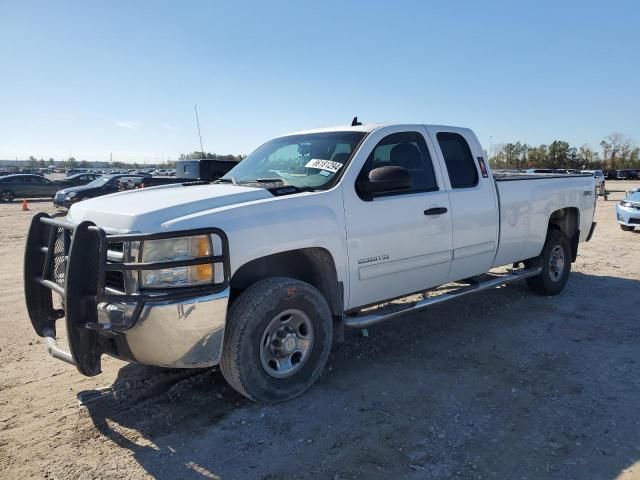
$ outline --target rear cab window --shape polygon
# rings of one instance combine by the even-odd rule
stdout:
[[[478,183],[479,177],[475,162],[468,143],[463,136],[457,133],[449,132],[438,132],[436,136],[447,169],[452,189],[470,188],[475,187]]]

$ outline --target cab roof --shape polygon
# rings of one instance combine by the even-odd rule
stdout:
[[[468,131],[469,129],[462,127],[458,127],[442,125],[420,124],[410,123],[412,124],[396,123],[370,123],[353,126],[351,125],[341,125],[296,131],[282,135],[280,135],[283,137],[295,135],[332,132],[360,132],[369,133],[381,128],[395,126],[400,126],[415,127],[415,125],[421,125],[427,127],[434,127],[454,131]]]

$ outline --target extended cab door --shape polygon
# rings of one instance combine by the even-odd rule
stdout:
[[[439,156],[445,172],[444,176],[450,198],[453,228],[453,259],[447,281],[455,281],[487,272],[491,268],[497,250],[499,230],[498,220],[498,205],[495,185],[481,147],[475,136],[470,130],[435,126],[428,126],[427,129]]]
[[[440,168],[434,161],[434,150],[422,126],[384,128],[373,132],[367,137],[354,160],[354,164],[343,184],[348,250],[349,284],[348,308],[354,308],[426,289],[443,283],[448,275],[452,253],[451,212],[448,193],[444,187]],[[409,170],[412,185],[410,189],[379,194],[369,198],[358,191],[357,180],[367,178],[373,169],[385,166],[398,166]]]

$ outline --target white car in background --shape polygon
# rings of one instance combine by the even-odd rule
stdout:
[[[623,231],[632,231],[636,226],[640,226],[640,189],[635,189],[628,194],[616,207],[617,220]]]

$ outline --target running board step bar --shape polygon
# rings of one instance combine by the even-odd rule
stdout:
[[[484,279],[470,285],[461,287],[458,289],[432,297],[426,298],[406,308],[388,313],[378,313],[375,311],[368,313],[349,315],[345,315],[344,320],[345,327],[352,328],[365,328],[378,323],[396,318],[406,314],[423,310],[433,305],[456,299],[466,295],[512,283],[541,274],[542,268],[540,267],[528,269],[514,270],[507,274],[501,275],[496,275],[490,274],[490,278]]]

